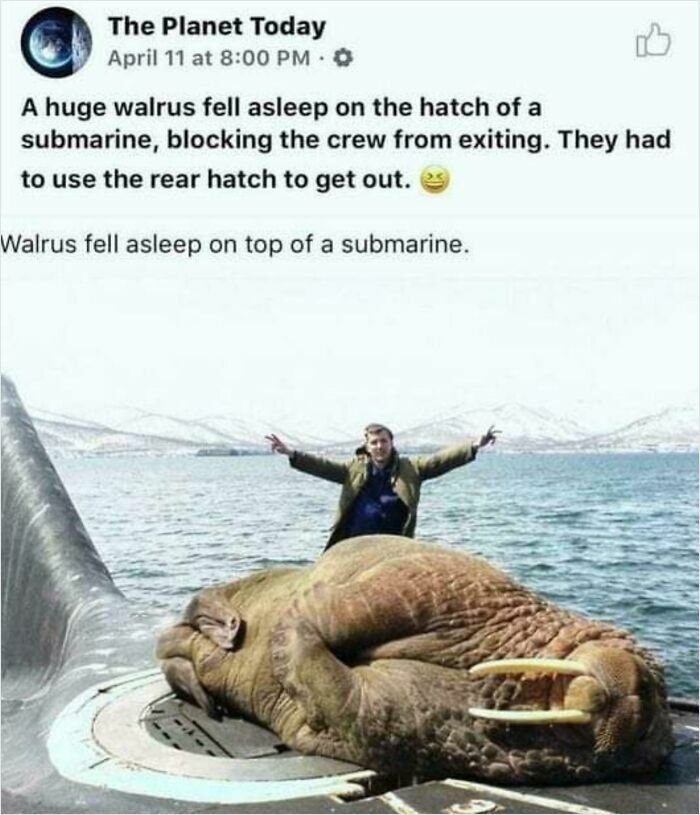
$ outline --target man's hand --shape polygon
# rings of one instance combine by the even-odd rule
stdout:
[[[488,429],[480,438],[478,442],[478,446],[480,449],[495,443],[497,439],[497,435],[501,433],[501,431],[496,429],[494,425],[491,425]]]
[[[288,457],[292,455],[294,451],[287,446],[276,434],[271,434],[264,437],[270,443],[272,452],[282,454],[288,456]]]

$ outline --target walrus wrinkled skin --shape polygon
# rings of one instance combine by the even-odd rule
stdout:
[[[566,612],[536,596],[481,559],[401,537],[378,536],[352,539],[334,546],[310,568],[270,570],[201,592],[189,605],[184,621],[161,634],[156,652],[174,692],[199,704],[213,716],[222,711],[244,716],[271,728],[289,746],[303,752],[329,756],[378,770],[412,772],[423,777],[461,776],[507,783],[573,783],[653,771],[672,748],[672,734],[662,668],[625,631]]]

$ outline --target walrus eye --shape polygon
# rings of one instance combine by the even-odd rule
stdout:
[[[585,665],[578,661],[539,658],[497,660],[480,663],[469,669],[469,676],[474,677],[512,673],[530,674],[547,673],[557,675],[584,676],[590,674]],[[577,709],[543,710],[499,710],[483,708],[469,708],[468,713],[475,718],[481,718],[513,724],[587,724],[592,720],[590,713]]]
[[[233,651],[242,637],[244,630],[244,623],[238,614],[230,611],[224,618],[211,616],[203,614],[197,616],[195,622],[200,632],[222,649]]]

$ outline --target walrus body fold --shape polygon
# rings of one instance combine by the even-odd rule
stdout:
[[[354,762],[375,769],[409,772],[428,777],[451,775],[514,783],[578,782],[652,771],[673,748],[663,672],[658,664],[623,630],[569,613],[536,596],[484,561],[459,552],[393,536],[354,538],[334,546],[310,568],[270,570],[203,591],[189,604],[184,621],[162,633],[156,652],[173,690],[215,715],[222,711],[246,716],[274,730],[291,748]]]

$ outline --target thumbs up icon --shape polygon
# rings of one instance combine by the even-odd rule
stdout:
[[[651,23],[649,34],[645,35],[644,34],[636,36],[636,57],[657,56],[665,56],[669,51],[671,43],[671,35],[662,32],[658,23]]]

